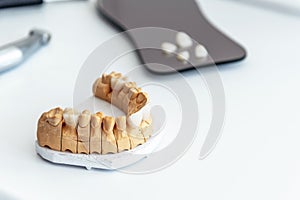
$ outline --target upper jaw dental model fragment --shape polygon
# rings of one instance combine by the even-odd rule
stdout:
[[[95,162],[95,159],[102,160],[108,160],[112,158],[116,159],[118,155],[127,152],[133,151],[137,146],[142,145],[148,141],[153,133],[153,125],[148,94],[142,91],[142,89],[137,87],[136,82],[129,82],[127,77],[125,77],[120,73],[113,72],[109,74],[104,74],[93,83],[93,92],[94,96],[106,101],[122,110],[126,115],[117,117],[105,116],[102,112],[92,113],[87,110],[79,112],[71,108],[62,109],[60,108],[54,108],[47,112],[43,113],[38,122],[37,133],[36,152],[45,159],[55,163],[84,166],[88,168],[96,168],[111,169],[102,163]],[[120,164],[116,167],[123,167],[127,164]]]

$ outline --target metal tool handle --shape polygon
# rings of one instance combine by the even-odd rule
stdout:
[[[19,6],[31,5],[35,4],[39,4],[43,3],[43,0],[0,0],[0,8],[14,7]]]
[[[35,29],[35,30],[30,31],[29,35],[25,38],[6,45],[2,47],[0,47],[0,72],[4,71],[19,64],[30,55],[40,47],[48,43],[51,37],[51,35],[47,32],[40,30]]]

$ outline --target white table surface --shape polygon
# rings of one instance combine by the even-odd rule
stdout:
[[[183,157],[170,167],[153,174],[135,175],[95,170],[88,171],[82,168],[53,165],[40,159],[35,153],[34,146],[37,119],[43,111],[59,105],[63,107],[72,105],[73,88],[79,70],[88,55],[99,45],[118,32],[96,14],[93,2],[73,2],[44,5],[40,7],[31,7],[0,10],[0,45],[24,36],[31,27],[40,27],[50,30],[53,35],[53,39],[48,46],[38,52],[19,68],[0,75],[0,136],[0,199],[1,192],[19,199],[161,199],[249,199],[300,199],[300,171],[300,130],[299,126],[300,114],[300,95],[299,91],[300,79],[299,55],[300,39],[300,15],[293,15],[224,0],[202,0],[202,6],[210,20],[218,27],[247,48],[248,58],[241,62],[219,66],[225,89],[227,107],[225,124],[222,137],[214,151],[205,160],[198,160],[199,152],[209,125],[203,125],[196,140]],[[210,102],[206,95],[199,94],[199,103],[202,117],[209,112]],[[195,79],[193,71],[185,73],[191,80]],[[127,63],[138,62],[134,57],[123,62]],[[204,119],[202,123],[208,123],[209,119]]]

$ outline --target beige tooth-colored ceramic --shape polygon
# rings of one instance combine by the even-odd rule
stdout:
[[[118,153],[116,141],[113,131],[115,123],[115,119],[114,118],[109,116],[105,116],[103,119],[102,134],[102,154],[113,153]]]
[[[91,115],[91,121],[90,138],[90,153],[96,153],[101,154],[102,148],[101,140],[102,134],[102,130],[101,125],[102,127],[102,121],[103,115],[102,113],[99,113]]]
[[[63,113],[64,121],[62,128],[62,151],[69,151],[72,153],[77,153],[77,146],[78,138],[77,129],[78,119],[79,113],[73,109],[69,108],[66,108]]]
[[[116,118],[116,123],[114,131],[114,134],[116,139],[118,150],[118,152],[121,152],[125,150],[130,150],[131,146],[129,137],[126,130],[126,116],[121,116]]]
[[[78,145],[77,152],[80,153],[89,154],[89,148],[90,130],[90,126],[91,114],[89,111],[85,110],[79,116],[77,131],[78,133]]]

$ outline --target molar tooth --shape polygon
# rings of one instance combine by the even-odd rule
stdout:
[[[127,114],[130,115],[137,112],[138,111],[147,103],[148,99],[148,94],[144,92],[140,92],[140,90],[136,98],[132,99],[129,103],[127,110]]]
[[[47,122],[52,125],[55,126],[56,126],[61,122],[62,118],[62,109],[58,108],[56,108],[51,110],[47,113],[46,118],[47,116]]]
[[[129,93],[128,91],[128,96],[131,100],[132,99],[136,98],[139,92],[136,88],[130,88]]]
[[[38,122],[37,136],[39,145],[43,147],[47,146],[54,150],[60,151],[61,149],[61,140],[62,130],[63,114],[63,110],[60,108],[56,108],[54,109],[53,109],[48,112],[43,113]]]
[[[146,99],[147,101],[147,97],[145,93],[139,93],[137,97],[137,103],[141,103],[145,101]]]

